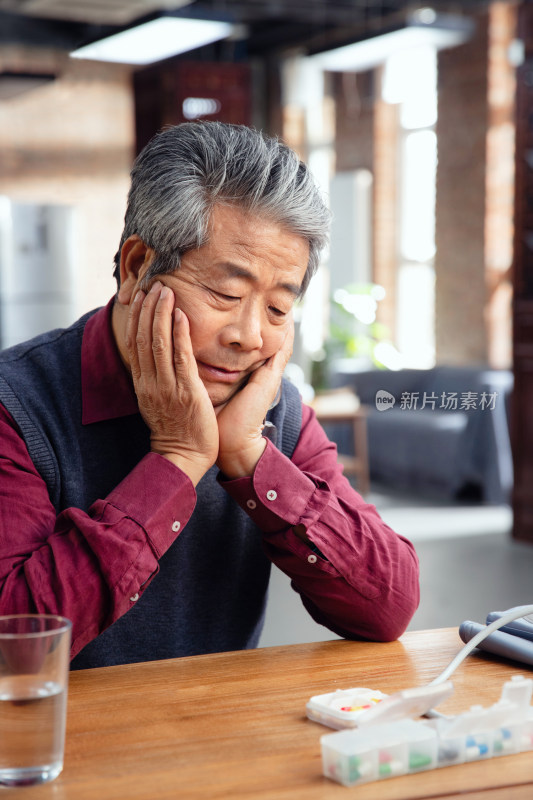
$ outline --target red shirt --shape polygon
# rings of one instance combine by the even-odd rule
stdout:
[[[163,457],[149,452],[107,497],[96,499],[87,512],[72,507],[56,515],[44,482],[34,466],[15,422],[0,404],[0,614],[32,612],[63,614],[73,622],[73,656],[134,604],[158,570],[158,560],[186,527],[195,507],[196,493],[189,477]],[[344,637],[392,641],[404,631],[419,603],[418,562],[412,543],[393,532],[351,486],[337,463],[336,446],[329,441],[310,407],[303,406],[301,435],[290,460],[269,442],[251,478],[226,480],[219,474],[220,484],[262,530],[265,550],[270,559],[291,578],[312,618]],[[110,324],[112,302],[89,319],[84,332],[82,350],[82,424],[124,416],[138,411],[132,382],[118,354]],[[319,549],[318,555],[292,531],[295,525],[303,525],[310,541]]]

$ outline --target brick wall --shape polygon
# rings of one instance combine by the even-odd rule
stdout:
[[[511,362],[511,293],[509,271],[512,259],[514,162],[514,70],[508,59],[508,48],[514,36],[515,24],[515,7],[504,3],[493,3],[487,14],[476,16],[477,32],[475,38],[465,46],[442,52],[439,61],[439,120],[437,129],[439,154],[437,188],[436,281],[437,361],[457,364],[488,363],[496,367],[509,367]]]
[[[337,172],[366,169],[373,173],[373,230],[372,235],[373,257],[373,280],[386,288],[386,297],[378,306],[379,321],[394,335],[396,315],[397,221],[396,175],[397,169],[397,107],[382,102],[379,89],[381,78],[380,70],[363,73],[337,73],[333,75],[333,90],[336,103],[336,132],[335,147]]]
[[[333,96],[336,102],[335,138],[336,160],[336,168],[338,172],[355,170],[362,168],[372,170],[374,162],[374,75],[370,72],[365,73],[332,73]]]
[[[485,268],[485,181],[488,114],[488,47],[487,16],[477,17],[477,30],[474,39],[463,46],[440,52],[439,60],[439,114],[437,126],[438,150],[436,217],[436,346],[437,362],[454,364],[485,363],[487,359],[487,341],[484,312],[486,301]]]
[[[517,15],[516,6],[504,3],[494,3],[491,8],[489,31],[489,66],[488,85],[489,125],[487,138],[486,223],[485,239],[486,251],[486,279],[488,292],[486,315],[489,363],[494,367],[509,368],[512,362],[512,291],[511,268],[513,259],[514,211],[515,108],[516,86],[515,68],[509,62],[509,48],[516,35]]]
[[[386,296],[378,305],[378,321],[385,326],[392,340],[396,329],[398,245],[397,239],[398,231],[398,191],[397,182],[398,160],[398,107],[384,102],[379,96],[376,100],[374,132],[375,142],[374,190],[374,281],[385,288]]]

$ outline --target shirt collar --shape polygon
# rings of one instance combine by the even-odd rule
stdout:
[[[86,323],[83,334],[81,356],[82,407],[82,424],[89,424],[138,413],[138,405],[131,377],[120,356],[112,328],[111,320],[114,298],[106,306],[98,310]]]

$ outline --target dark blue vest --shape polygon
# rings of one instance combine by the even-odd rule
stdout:
[[[160,571],[131,610],[87,646],[71,663],[74,669],[255,647],[262,627],[271,564],[262,550],[260,530],[216,482],[217,468],[212,468],[197,486],[197,505],[190,521],[160,561]],[[57,512],[72,506],[86,511],[96,499],[105,497],[149,451],[149,432],[139,414],[88,425],[81,425],[81,342],[86,321],[94,312],[90,312],[68,329],[53,331],[0,353],[0,400],[18,423],[33,461],[45,481]],[[277,430],[277,447],[290,457],[298,440],[301,424],[301,403],[297,390],[284,380],[280,402],[268,415]]]

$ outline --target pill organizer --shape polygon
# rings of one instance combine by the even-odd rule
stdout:
[[[348,727],[355,727],[364,712],[389,696],[381,692],[362,687],[357,687],[352,689],[342,690],[312,697],[307,704],[306,708],[307,716],[311,719],[332,728],[341,729]]]
[[[411,719],[412,714],[428,713],[433,705],[431,699],[439,696],[437,690],[441,689],[441,696],[447,696],[454,690],[450,683],[408,690],[379,698],[378,693],[358,688],[315,697],[306,705],[309,718],[340,730],[321,736],[323,775],[346,786],[351,786],[407,774],[533,750],[533,708],[531,704],[533,680],[517,675],[503,684],[500,699],[490,707],[475,705],[455,716],[436,715],[427,719]],[[367,691],[376,699],[368,709],[344,710],[354,706],[338,705],[345,700],[365,698]],[[341,725],[343,713],[359,715],[345,718],[346,725]]]
[[[360,687],[337,691],[312,697],[306,705],[307,717],[329,727],[337,729],[360,726],[382,720],[390,721],[422,714],[448,697],[453,691],[453,684],[448,681],[438,685],[430,685],[403,690],[392,695],[388,695],[376,690]]]

